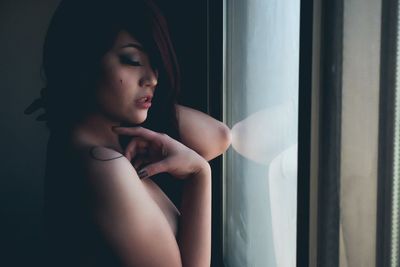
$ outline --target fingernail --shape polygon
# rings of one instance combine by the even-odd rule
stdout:
[[[148,176],[148,174],[146,170],[143,169],[139,171],[138,174],[139,178],[146,178],[144,177]]]

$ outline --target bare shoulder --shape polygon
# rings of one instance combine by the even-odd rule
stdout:
[[[127,158],[117,151],[106,147],[93,146],[82,149],[83,156],[86,167],[87,175],[93,199],[93,205],[92,210],[95,221],[104,236],[126,266],[181,266],[179,249],[175,237],[173,229],[170,224],[170,218],[164,214],[163,208],[148,189],[148,184],[141,181],[132,165]]]
[[[86,141],[82,138],[76,138],[72,140],[71,144],[78,161],[81,166],[83,176],[87,183],[88,181],[89,190],[95,193],[100,190],[112,191],[114,187],[123,183],[129,183],[128,180],[139,180],[136,171],[129,160],[120,152],[113,148],[99,145],[93,142]]]
[[[102,146],[96,143],[92,140],[83,134],[77,130],[73,132],[71,139],[71,145],[78,156],[82,160],[86,163],[105,162],[112,162],[120,158],[120,161],[124,161],[124,157],[126,159],[122,153],[111,147]]]
[[[155,185],[140,179],[131,163],[123,154],[112,148],[101,146],[86,142],[77,142],[75,148],[80,159],[84,166],[85,178],[88,182],[88,191],[92,203],[90,212],[101,233],[108,242],[113,251],[115,251],[125,266],[182,266],[179,248],[175,238],[170,216],[163,204],[168,202],[163,200]]]
[[[96,179],[96,182],[101,182],[102,179],[127,179],[131,178],[138,179],[136,171],[132,165],[126,157],[122,154],[114,149],[102,146],[91,145],[87,146],[83,146],[79,148],[78,152],[88,179]]]

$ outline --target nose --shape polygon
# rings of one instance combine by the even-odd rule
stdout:
[[[153,70],[152,68],[148,68],[148,69],[143,77],[140,82],[140,85],[143,87],[151,87],[152,89],[156,87],[158,82],[158,70]]]

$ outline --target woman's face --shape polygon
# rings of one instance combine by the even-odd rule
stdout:
[[[118,34],[113,46],[103,57],[101,63],[101,74],[96,93],[97,104],[101,112],[111,120],[119,122],[128,122],[138,124],[145,121],[157,83],[158,73],[152,69],[149,58],[138,41],[126,31],[120,31]]]

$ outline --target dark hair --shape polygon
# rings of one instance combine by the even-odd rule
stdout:
[[[95,85],[99,75],[101,57],[111,48],[119,31],[125,30],[139,41],[146,50],[153,68],[159,70],[158,83],[153,100],[153,105],[143,126],[160,132],[164,132],[176,138],[179,136],[175,109],[175,105],[180,85],[179,67],[164,17],[152,0],[63,0],[58,7],[50,23],[43,48],[43,68],[45,76],[46,87],[42,89],[40,98],[35,100],[24,112],[28,115],[41,108],[45,109],[45,114],[40,115],[37,120],[45,121],[50,131],[66,131],[72,125],[80,120],[85,113],[93,107]]]

